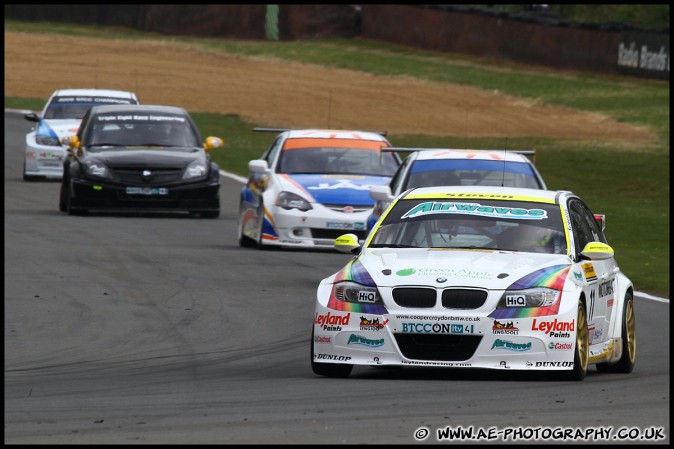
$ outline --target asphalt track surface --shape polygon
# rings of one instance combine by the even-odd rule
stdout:
[[[574,442],[618,442],[592,438],[592,430],[611,428],[611,437],[622,427],[633,429],[633,435],[664,434],[665,440],[645,439],[638,442],[670,442],[669,302],[637,297],[638,360],[633,374],[599,374],[592,368],[583,382],[569,382],[534,373],[460,371],[437,369],[378,369],[358,366],[347,380],[316,377],[310,369],[310,335],[316,286],[321,279],[340,269],[349,257],[335,252],[266,251],[238,248],[236,235],[239,182],[223,176],[221,195],[222,215],[216,220],[176,215],[134,215],[98,214],[72,217],[57,211],[59,182],[24,182],[21,177],[24,139],[31,125],[19,114],[5,112],[5,444],[44,443],[142,443],[437,443],[437,431],[450,427],[494,429],[579,429],[591,437]],[[424,440],[415,440],[415,431],[425,428],[430,432]]]

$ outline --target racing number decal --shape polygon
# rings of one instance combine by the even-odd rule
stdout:
[[[594,310],[596,295],[597,290],[594,288],[592,288],[589,295],[588,308],[588,322],[591,322],[593,318]]]

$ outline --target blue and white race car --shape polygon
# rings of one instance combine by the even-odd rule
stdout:
[[[135,93],[126,91],[99,89],[62,89],[54,92],[49,99],[40,115],[32,112],[25,115],[26,120],[38,123],[26,136],[25,155],[23,173],[23,180],[28,181],[42,178],[61,179],[63,175],[63,162],[68,148],[60,142],[62,138],[76,134],[82,119],[87,111],[93,106],[111,104],[121,105],[138,104],[138,99]]]
[[[334,239],[345,232],[351,232],[363,241],[367,235],[366,221],[372,210],[374,202],[369,193],[370,186],[387,184],[401,162],[396,154],[380,152],[381,148],[391,145],[381,133],[357,131],[305,129],[301,130],[272,130],[281,132],[260,159],[249,161],[250,176],[241,191],[239,214],[238,237],[241,246],[274,246],[312,248],[332,248]]]
[[[594,215],[584,202],[571,192],[499,187],[459,186],[410,189],[394,200],[361,248],[355,235],[345,234],[334,242],[338,251],[358,253],[343,269],[319,282],[311,340],[312,368],[316,374],[333,377],[348,377],[354,365],[383,365],[526,370],[559,370],[572,379],[583,380],[591,363],[600,371],[631,372],[636,361],[636,330],[632,283],[620,270],[603,233],[604,215]]]
[[[389,185],[371,187],[371,196],[376,200],[372,215],[368,219],[368,229],[372,229],[376,221],[396,196],[412,187],[428,187],[448,185],[478,185],[546,189],[546,184],[533,163],[536,154],[535,150],[460,149],[448,148],[420,148],[390,147],[382,150],[394,152],[410,152],[394,175]],[[533,156],[531,160],[526,156]]]

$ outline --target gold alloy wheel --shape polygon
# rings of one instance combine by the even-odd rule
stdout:
[[[633,300],[629,300],[626,305],[625,315],[626,331],[626,337],[627,341],[623,342],[628,352],[628,356],[631,364],[634,364],[636,357],[636,320],[634,311]]]
[[[582,371],[585,372],[587,369],[589,357],[589,337],[587,327],[587,322],[584,305],[581,303],[578,308],[577,328],[576,335],[576,351],[578,355],[578,362]]]

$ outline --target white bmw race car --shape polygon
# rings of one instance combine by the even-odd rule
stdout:
[[[238,238],[241,246],[274,246],[312,248],[332,248],[334,239],[345,232],[353,233],[363,241],[367,235],[366,220],[371,213],[374,202],[369,193],[370,186],[387,184],[401,162],[396,154],[380,152],[390,144],[382,134],[373,132],[311,129],[293,130],[256,129],[260,131],[282,131],[260,159],[249,161],[250,176],[241,193],[239,215]]]
[[[632,283],[619,269],[604,235],[604,215],[594,215],[582,200],[569,191],[475,186],[413,188],[400,195],[384,213],[362,248],[354,235],[346,234],[335,240],[335,247],[343,252],[359,253],[342,270],[323,280],[318,287],[311,341],[312,367],[316,374],[334,377],[348,377],[354,365],[385,365],[528,370],[560,370],[576,381],[584,379],[590,363],[600,371],[631,372],[636,361],[636,330]]]
[[[40,115],[32,112],[25,115],[26,120],[38,123],[26,136],[25,155],[23,173],[23,179],[27,181],[42,178],[62,179],[63,174],[63,161],[66,155],[67,147],[61,143],[61,139],[66,136],[75,135],[85,114],[92,106],[110,104],[139,104],[135,93],[115,90],[93,89],[62,89],[54,92],[49,99]]]

